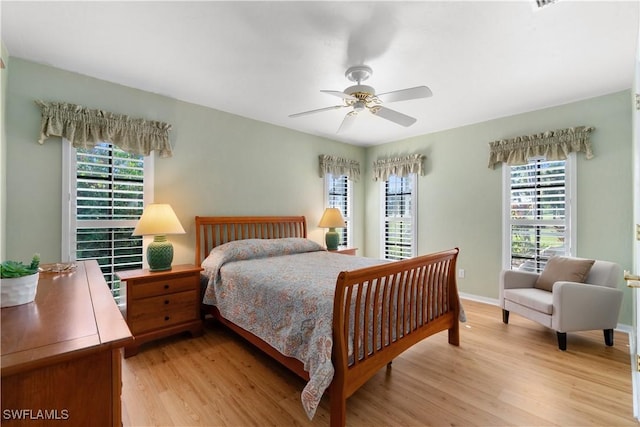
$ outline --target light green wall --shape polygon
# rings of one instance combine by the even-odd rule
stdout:
[[[577,242],[577,255],[614,261],[629,270],[632,265],[632,239],[629,231],[632,223],[632,152],[631,95],[629,90],[579,102],[485,122],[369,148],[367,152],[367,168],[377,159],[414,153],[426,154],[426,174],[418,179],[418,253],[422,254],[457,246],[461,250],[457,267],[465,269],[465,278],[458,280],[460,292],[494,299],[498,297],[498,276],[501,269],[502,191],[502,166],[492,170],[488,168],[488,141],[582,125],[595,126],[592,141],[595,158],[586,161],[580,152],[577,157]],[[380,184],[368,179],[365,198],[367,210],[365,229],[367,256],[379,256]],[[627,289],[621,317],[621,323],[631,324],[631,293]]]
[[[418,250],[420,254],[455,246],[461,249],[458,267],[466,269],[466,278],[458,280],[461,292],[494,300],[498,295],[497,278],[501,267],[502,171],[487,169],[488,141],[584,124],[597,127],[592,136],[595,158],[588,161],[578,154],[578,256],[615,260],[628,270],[631,266],[632,183],[631,94],[626,91],[557,107],[499,119],[365,149],[301,133],[214,110],[18,59],[12,57],[6,97],[7,165],[6,237],[7,258],[27,259],[38,250],[44,262],[60,260],[61,218],[61,143],[53,137],[43,145],[37,144],[40,113],[33,100],[65,101],[116,112],[170,122],[174,157],[155,160],[155,202],[171,203],[188,233],[172,237],[176,250],[175,263],[193,262],[194,215],[230,215],[299,214],[307,216],[312,240],[322,241],[323,231],[315,227],[323,208],[323,181],[318,176],[318,154],[333,154],[361,161],[365,173],[356,187],[354,240],[365,256],[379,256],[379,185],[371,180],[370,166],[375,159],[418,152],[426,155],[426,175],[419,178]],[[626,295],[620,322],[631,324],[631,294]]]
[[[172,204],[187,233],[186,235],[170,236],[175,248],[174,263],[193,262],[195,241],[194,220],[195,215],[306,215],[311,239],[322,242],[324,231],[315,227],[323,211],[324,195],[323,180],[319,177],[318,158],[319,154],[332,154],[364,162],[365,149],[301,133],[184,102],[18,59],[12,57],[7,98],[8,145],[7,190],[7,258],[28,259],[35,251],[40,252],[44,263],[61,260],[61,143],[59,138],[50,138],[42,146],[37,143],[41,112],[33,100],[63,101],[130,115],[164,121],[172,124],[171,138],[175,156],[168,159],[155,158],[155,202]],[[365,184],[356,182],[356,224],[363,224],[361,207]],[[353,231],[356,244],[362,248],[363,225]]]

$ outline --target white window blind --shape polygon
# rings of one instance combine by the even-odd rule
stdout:
[[[325,174],[326,200],[325,207],[338,208],[345,219],[346,227],[337,230],[340,234],[340,246],[353,246],[352,237],[352,196],[353,190],[352,181],[348,179],[346,175],[341,175]]]
[[[149,167],[145,168],[145,157],[141,155],[129,154],[108,143],[101,143],[91,149],[69,148],[70,175],[69,182],[69,198],[68,251],[70,260],[96,259],[115,298],[119,303],[121,295],[119,281],[115,275],[116,271],[143,268],[143,248],[141,236],[132,236],[131,234],[144,208],[145,196],[145,170],[150,171]]]
[[[569,255],[571,251],[570,217],[570,188],[566,169],[567,160],[555,161],[535,160],[521,166],[511,166],[509,180],[510,189],[509,206],[509,230],[511,268],[538,272],[543,270],[548,259],[555,255]]]
[[[383,243],[382,254],[384,259],[397,260],[406,259],[415,256],[415,239],[416,227],[415,223],[416,195],[416,175],[412,174],[405,177],[398,177],[392,174],[383,185],[384,200],[383,213],[384,220],[383,227]]]

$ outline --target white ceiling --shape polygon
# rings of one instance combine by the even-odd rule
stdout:
[[[15,2],[3,0],[1,4],[1,37],[10,55],[296,130],[358,145],[373,145],[579,100],[632,87],[638,31],[639,3],[635,1],[564,1],[535,12],[532,1],[466,2],[440,1],[410,2],[265,2],[180,1],[176,2]],[[349,132],[336,134],[346,110],[336,110],[290,119],[289,114],[339,104],[340,100],[319,90],[341,90],[353,84],[343,74],[349,66],[367,64],[373,68],[373,76],[365,82],[379,93],[423,85],[431,88],[434,97],[386,104],[391,108],[417,118],[415,125],[405,128],[370,114],[361,114]]]

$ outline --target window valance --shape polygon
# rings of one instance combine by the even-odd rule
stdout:
[[[338,176],[346,175],[348,180],[358,181],[360,174],[360,163],[356,161],[334,156],[326,155],[320,155],[319,159],[320,177],[324,177],[326,173]]]
[[[420,175],[424,175],[423,170],[423,161],[425,156],[421,154],[413,154],[408,156],[378,160],[373,163],[374,181],[387,181],[390,175],[395,175],[399,177],[404,177],[414,173]]]
[[[489,168],[494,168],[497,163],[503,162],[509,165],[522,165],[527,163],[530,158],[543,157],[547,160],[564,160],[572,152],[585,152],[586,159],[594,158],[590,140],[590,133],[596,128],[592,127],[581,126],[572,128],[544,132],[527,136],[520,136],[515,138],[490,142]]]
[[[36,101],[40,107],[42,113],[40,137],[38,141],[41,145],[49,136],[60,136],[70,141],[75,148],[91,148],[101,141],[109,142],[132,154],[149,155],[152,150],[156,150],[161,157],[170,157],[172,153],[168,135],[171,125],[163,122],[132,118],[128,116],[97,110],[93,110],[76,104]]]

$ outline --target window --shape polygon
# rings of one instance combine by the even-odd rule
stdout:
[[[64,157],[68,163],[63,168],[69,173],[63,186],[68,189],[68,203],[63,203],[63,237],[63,257],[70,261],[90,259],[96,259],[116,300],[120,303],[120,283],[115,275],[117,271],[130,269],[143,268],[143,246],[141,236],[130,235],[144,209],[145,195],[150,193],[150,187],[153,156],[132,155],[108,143],[101,143],[92,149],[74,149],[66,140]]]
[[[405,259],[415,256],[416,252],[415,236],[416,232],[416,185],[417,181],[415,173],[405,177],[399,177],[392,175],[382,184],[383,198],[384,203],[382,215],[384,219],[382,234],[382,255],[383,259],[398,260]]]
[[[340,245],[345,246],[353,246],[352,219],[352,208],[353,190],[352,181],[348,179],[346,175],[339,176],[327,173],[325,176],[325,183],[326,207],[339,208],[346,222],[346,227],[337,230],[340,232]]]
[[[508,210],[505,214],[508,219],[505,236],[508,243],[509,260],[506,264],[508,268],[538,272],[543,270],[547,260],[553,255],[571,255],[574,244],[571,231],[571,213],[576,211],[571,208],[572,197],[571,180],[570,159],[559,161],[547,161],[540,159],[530,161],[527,165],[506,167],[508,195]]]

